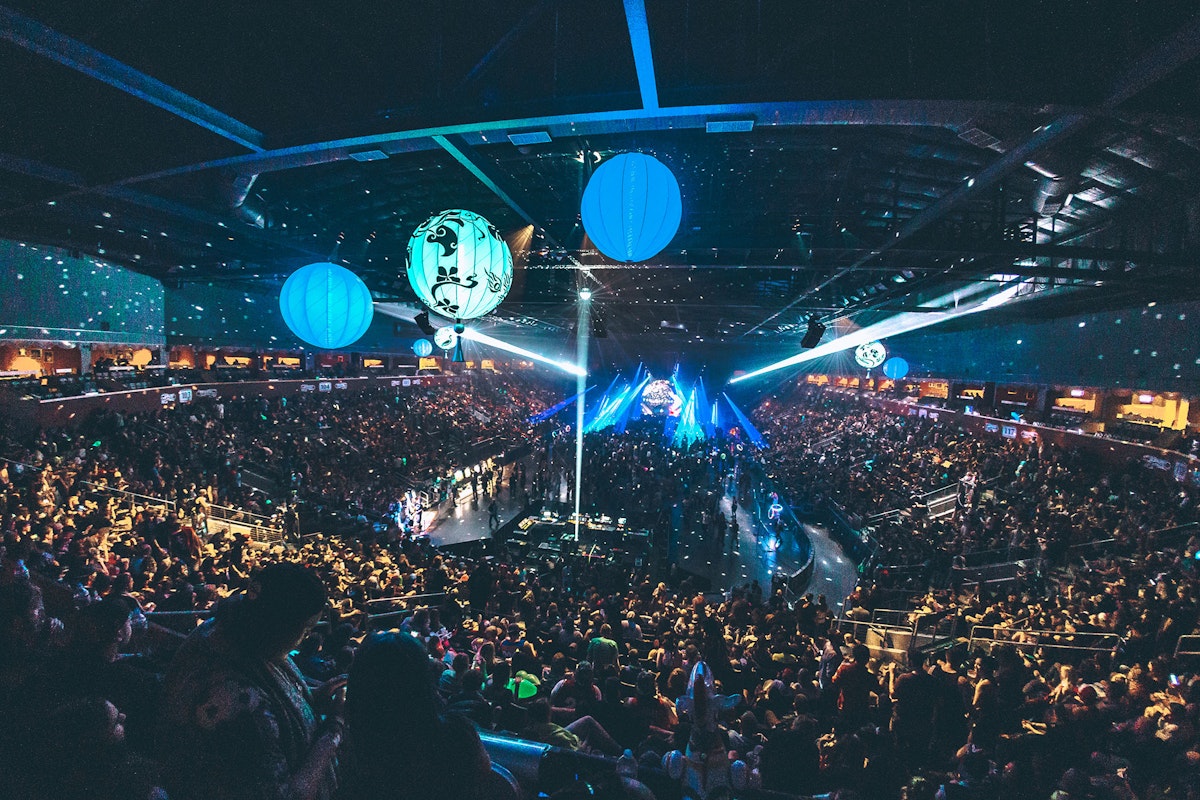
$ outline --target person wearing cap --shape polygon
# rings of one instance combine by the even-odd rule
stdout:
[[[282,563],[264,567],[247,593],[219,603],[214,618],[197,627],[180,648],[167,671],[160,714],[160,757],[167,768],[171,798],[215,800],[239,800],[253,798],[288,798],[298,800],[327,800],[336,787],[336,755],[342,736],[342,724],[336,712],[321,720],[319,699],[330,700],[345,681],[335,679],[313,693],[289,656],[326,611],[326,591],[317,574],[296,564]]]

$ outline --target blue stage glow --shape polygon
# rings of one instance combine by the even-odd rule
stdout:
[[[684,403],[682,411],[672,436],[672,444],[677,447],[686,447],[697,441],[702,441],[706,438],[703,428],[697,421],[697,394],[694,387]]]
[[[594,411],[593,417],[585,428],[585,433],[597,431],[612,427],[619,433],[623,431],[628,419],[630,412],[650,381],[648,374],[642,381],[636,384],[624,384],[615,394],[611,394],[602,399]]]
[[[558,403],[546,410],[528,418],[527,423],[531,425],[536,425],[556,415],[580,399],[589,391],[596,387],[592,386],[586,388],[583,393],[578,393]]]
[[[726,393],[721,394],[732,411],[741,429],[753,445],[764,449],[769,447],[769,445],[761,434],[751,422]]]
[[[326,349],[337,349],[354,343],[365,333],[373,318],[373,304],[370,292],[361,279],[348,269],[328,262],[318,262],[300,268],[285,281],[280,294],[280,308],[286,324],[295,335],[309,344]]]
[[[655,256],[667,246],[678,230],[682,213],[681,197],[678,183],[670,169],[653,157],[639,153],[624,153],[604,162],[594,172],[584,192],[581,208],[583,225],[592,243],[605,255],[620,262],[640,262]]]
[[[617,434],[623,434],[630,420],[640,418],[641,406],[637,401],[650,379],[648,372],[643,379],[644,364],[639,363],[631,382],[636,387],[629,397],[625,408],[618,414],[614,429]]]
[[[432,343],[426,339],[419,339],[412,344],[412,349],[415,354],[420,357],[427,357],[431,355],[433,351]]]

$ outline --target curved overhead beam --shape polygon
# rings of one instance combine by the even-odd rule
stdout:
[[[508,119],[416,128],[372,135],[327,140],[257,153],[199,162],[124,179],[125,184],[151,181],[223,167],[251,168],[259,173],[343,160],[360,151],[378,149],[391,154],[437,148],[431,137],[461,135],[469,146],[492,143],[508,134],[542,129],[555,137],[702,128],[715,116],[754,116],[757,126],[832,126],[836,125],[941,127],[956,130],[982,114],[1011,113],[1021,107],[1006,103],[914,100],[806,101],[699,105],[652,109],[633,109]]]
[[[1045,113],[1046,109],[1031,109],[1009,103],[976,101],[908,100],[870,100],[862,101],[802,101],[699,105],[652,109],[636,109],[497,120],[417,128],[365,136],[341,138],[183,165],[84,188],[53,198],[61,201],[89,193],[102,193],[113,188],[178,177],[213,169],[228,168],[257,174],[342,161],[361,151],[380,150],[388,154],[423,151],[440,147],[432,137],[460,136],[467,147],[493,143],[509,134],[541,129],[554,137],[563,137],[690,129],[702,129],[713,117],[754,117],[757,127],[841,126],[938,127],[957,132],[980,116],[992,114]],[[0,217],[29,209],[22,207],[0,212]]]
[[[263,152],[263,134],[191,96],[145,74],[85,44],[4,6],[0,6],[0,38],[96,79],[110,86],[189,121],[255,152]]]

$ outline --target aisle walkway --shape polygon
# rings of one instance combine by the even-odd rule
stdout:
[[[816,595],[825,594],[831,610],[840,611],[845,598],[852,592],[856,585],[858,577],[857,567],[824,527],[805,523],[803,527],[812,545],[814,558],[814,572],[807,591]]]
[[[777,546],[775,536],[739,506],[737,514],[739,530],[736,548],[732,549],[728,535],[721,552],[717,553],[715,544],[687,534],[682,535],[679,545],[679,567],[710,580],[715,591],[757,580],[764,589],[768,589],[773,575],[780,573],[791,575],[802,567],[801,554],[794,537],[785,534],[783,542]],[[731,498],[727,495],[720,500],[720,510],[728,519],[731,509]]]

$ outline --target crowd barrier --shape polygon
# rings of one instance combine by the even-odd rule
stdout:
[[[911,652],[933,650],[957,640],[958,618],[952,614],[923,613],[896,609],[878,609],[872,612],[870,619],[863,620],[842,616],[835,621],[834,631],[841,634],[849,633],[855,641],[865,644],[870,651],[871,657],[885,663],[892,662],[907,666]]]
[[[405,608],[394,608],[386,611],[374,612],[368,611],[365,617],[365,625],[368,630],[377,629],[388,629],[397,627],[416,609],[408,605],[415,602],[445,598],[446,593],[432,593],[409,595],[398,597],[380,598],[367,601],[367,606],[398,605],[405,605]]]
[[[233,508],[213,505],[209,508],[206,520],[206,529],[209,536],[224,532],[247,534],[253,542],[265,545],[272,545],[284,543],[284,531],[272,518]]]
[[[1200,656],[1200,635],[1184,635],[1179,638],[1174,653],[1174,657],[1178,658],[1183,657],[1193,657]]]
[[[1103,653],[1116,654],[1123,644],[1123,639],[1117,634],[1107,633],[1052,631],[977,625],[972,628],[968,643],[970,649],[983,649],[990,653],[996,646],[1011,646],[1023,649],[1043,649],[1083,654],[1092,653]]]

